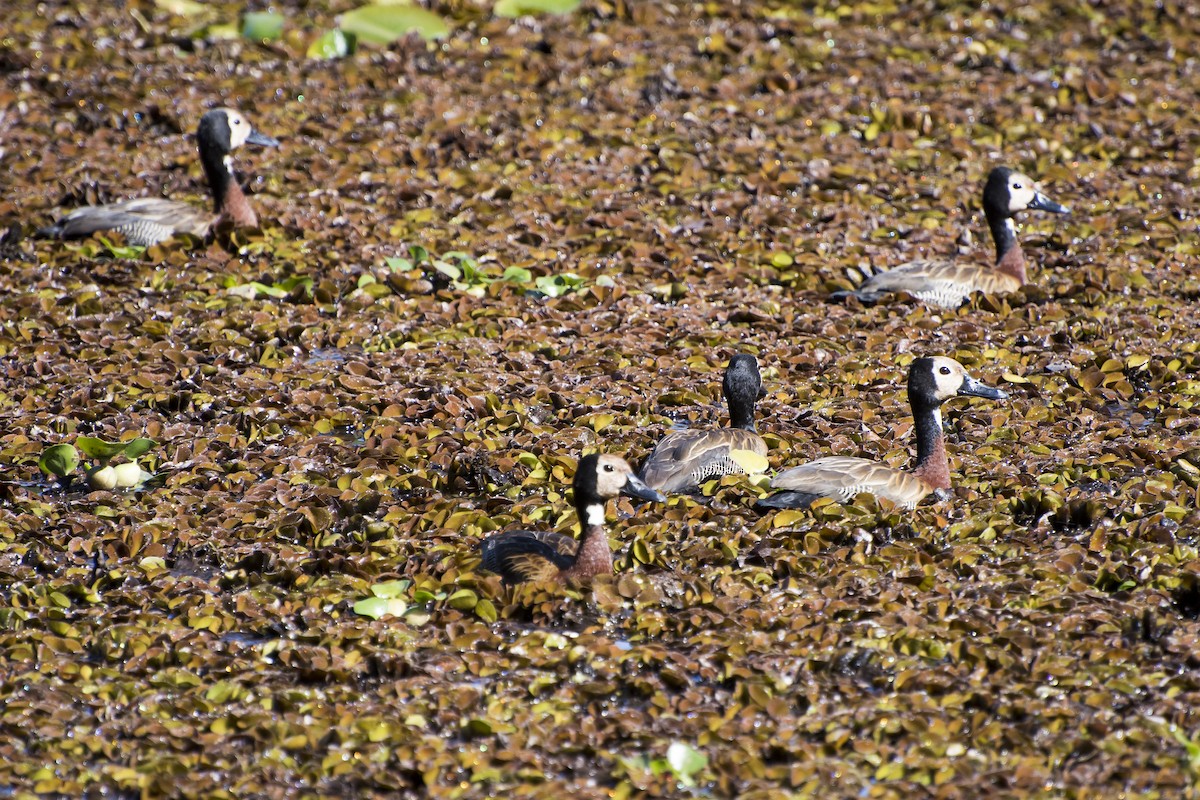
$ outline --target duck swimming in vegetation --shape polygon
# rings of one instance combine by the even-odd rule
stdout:
[[[666,493],[678,493],[692,491],[709,478],[745,471],[735,458],[735,451],[747,451],[765,457],[768,450],[766,442],[755,432],[754,411],[756,402],[764,393],[757,361],[751,354],[737,354],[730,361],[724,375],[722,389],[729,408],[730,428],[703,430],[683,430],[670,433],[660,441],[642,467],[641,475],[647,486]]]
[[[996,263],[992,267],[950,261],[928,260],[913,261],[871,276],[856,290],[835,292],[833,298],[853,296],[864,302],[874,302],[891,293],[905,292],[924,302],[948,308],[958,307],[975,292],[1001,294],[1015,291],[1027,281],[1025,257],[1017,239],[1013,216],[1020,211],[1035,210],[1066,214],[1070,209],[1049,199],[1029,177],[1006,167],[996,167],[989,174],[983,193],[984,212],[996,247]]]
[[[278,147],[278,140],[256,131],[242,115],[232,109],[218,108],[203,114],[196,133],[200,159],[208,181],[214,204],[213,211],[209,212],[187,203],[161,198],[140,198],[106,205],[81,207],[69,212],[54,224],[39,231],[42,236],[65,238],[86,236],[99,231],[115,231],[123,234],[131,245],[150,246],[178,234],[188,234],[201,238],[206,237],[213,225],[224,217],[239,227],[257,227],[259,220],[233,174],[231,152],[243,144]]]
[[[941,404],[956,396],[973,396],[1004,400],[1008,395],[1001,390],[984,384],[969,375],[961,364],[949,357],[923,357],[911,362],[908,379],[908,397],[913,413],[917,444],[917,462],[910,472],[862,458],[836,456],[823,458],[783,471],[772,480],[771,488],[781,490],[758,501],[757,507],[764,509],[803,508],[824,496],[845,504],[859,493],[866,492],[911,509],[932,492],[947,493],[951,485],[940,411]]]
[[[580,459],[573,481],[574,500],[582,532],[578,540],[553,532],[520,530],[503,532],[485,539],[480,546],[483,568],[500,575],[505,582],[540,581],[568,582],[588,579],[612,572],[612,557],[605,527],[605,502],[621,494],[650,501],[665,502],[666,497],[645,485],[623,458],[611,455],[589,454]]]

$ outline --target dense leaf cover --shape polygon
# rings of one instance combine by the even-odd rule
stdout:
[[[1193,798],[1200,773],[1200,561],[1196,183],[1200,172],[1200,22],[1176,0],[1083,3],[587,2],[570,14],[505,19],[469,0],[427,3],[451,31],[320,61],[306,55],[354,3],[275,3],[283,31],[267,42],[238,38],[240,5],[83,3],[11,3],[0,47],[0,797],[537,797],[1063,798]],[[732,476],[662,506],[610,504],[617,575],[590,588],[506,587],[476,569],[478,540],[507,526],[575,530],[568,489],[576,458],[594,448],[641,460],[671,426],[720,424],[720,372],[735,351],[758,356],[768,393],[759,406],[773,470],[833,452],[907,464],[913,426],[901,383],[912,357],[945,353],[1013,396],[1005,404],[959,399],[944,408],[955,493],[907,514],[872,499],[762,516],[750,508],[763,489]],[[117,239],[54,243],[29,237],[66,207],[142,194],[208,202],[191,132],[203,111],[231,105],[284,146],[234,154],[263,229],[130,251]],[[978,193],[996,163],[1025,170],[1073,214],[1018,219],[1032,274],[1026,289],[945,312],[904,300],[868,307],[827,301],[866,271],[929,257],[992,259]],[[60,485],[37,469],[44,448],[84,436],[158,443],[140,462],[157,477],[129,493]]]

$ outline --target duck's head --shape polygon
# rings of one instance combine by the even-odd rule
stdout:
[[[575,473],[573,484],[577,505],[586,503],[601,502],[624,494],[631,497],[658,502],[666,502],[666,497],[645,484],[625,460],[617,456],[606,454],[590,454],[581,458]]]
[[[735,399],[745,403],[752,403],[765,394],[757,361],[754,356],[747,354],[736,354],[731,358],[724,375],[722,388],[725,396],[729,400]]]
[[[197,139],[201,151],[224,157],[243,144],[252,144],[271,147],[279,147],[279,141],[258,131],[236,110],[225,108],[216,108],[202,115],[197,131]]]
[[[1021,211],[1036,210],[1065,214],[1070,212],[1068,208],[1052,200],[1042,193],[1039,185],[1025,174],[1006,167],[995,167],[990,173],[984,189],[984,207],[988,217],[1007,218]]]
[[[915,405],[938,406],[957,395],[975,396],[998,400],[1007,398],[1008,394],[997,388],[989,386],[972,377],[961,364],[950,357],[919,357],[909,366],[908,391],[910,402]]]

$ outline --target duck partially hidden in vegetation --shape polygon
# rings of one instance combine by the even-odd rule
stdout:
[[[762,509],[805,508],[818,498],[827,497],[843,503],[852,499],[859,493],[866,492],[911,509],[932,492],[947,493],[951,483],[941,419],[940,406],[952,397],[965,395],[1004,400],[1008,395],[1001,390],[984,384],[969,375],[961,364],[948,357],[926,357],[916,359],[910,366],[908,380],[908,397],[913,412],[917,444],[917,462],[910,472],[861,458],[837,456],[823,458],[783,471],[772,480],[771,487],[780,491],[758,501],[757,506]]]
[[[724,375],[722,389],[729,408],[730,427],[720,429],[675,431],[661,440],[643,465],[641,475],[647,486],[666,493],[678,493],[692,491],[709,478],[745,471],[743,464],[738,461],[739,455],[747,451],[764,458],[768,450],[767,444],[756,432],[754,413],[756,401],[764,394],[757,360],[749,354],[737,354],[730,361]]]
[[[983,193],[984,212],[996,247],[996,263],[992,267],[948,261],[926,260],[914,261],[871,276],[856,290],[835,292],[833,298],[853,296],[864,302],[875,302],[889,294],[905,292],[926,303],[949,308],[958,307],[975,292],[1002,294],[1014,291],[1026,283],[1026,260],[1017,238],[1013,216],[1020,211],[1035,210],[1066,214],[1070,209],[1048,198],[1031,178],[1006,167],[995,167],[989,175]]]
[[[553,532],[516,530],[504,532],[485,539],[480,546],[483,568],[500,575],[505,582],[540,581],[570,582],[584,580],[612,572],[612,557],[605,527],[606,501],[621,494],[650,501],[665,502],[666,497],[642,483],[624,459],[611,455],[589,454],[580,459],[573,481],[574,498],[582,533],[578,540]]]
[[[99,231],[116,231],[122,233],[130,244],[142,246],[152,245],[178,234],[188,234],[201,238],[206,237],[213,226],[224,217],[237,227],[257,227],[259,220],[237,181],[232,169],[231,152],[245,143],[277,148],[278,140],[256,131],[242,115],[232,109],[218,108],[203,114],[196,133],[200,160],[205,172],[213,199],[213,211],[209,212],[186,203],[162,198],[141,198],[99,206],[88,206],[75,209],[50,226],[39,230],[39,235],[65,238],[86,236]]]

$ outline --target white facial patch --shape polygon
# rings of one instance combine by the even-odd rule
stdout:
[[[1030,179],[1023,175],[1014,175],[1010,177],[1009,188],[1009,212],[1015,212],[1025,210],[1034,199],[1037,192],[1037,185]]]
[[[957,363],[949,359],[938,359],[934,368],[934,373],[936,389],[936,395],[939,400],[945,400],[956,396],[963,382],[964,377],[961,368]]]
[[[235,149],[245,144],[246,140],[250,133],[250,127],[241,117],[234,114],[228,114],[227,119],[230,130],[230,149]]]

